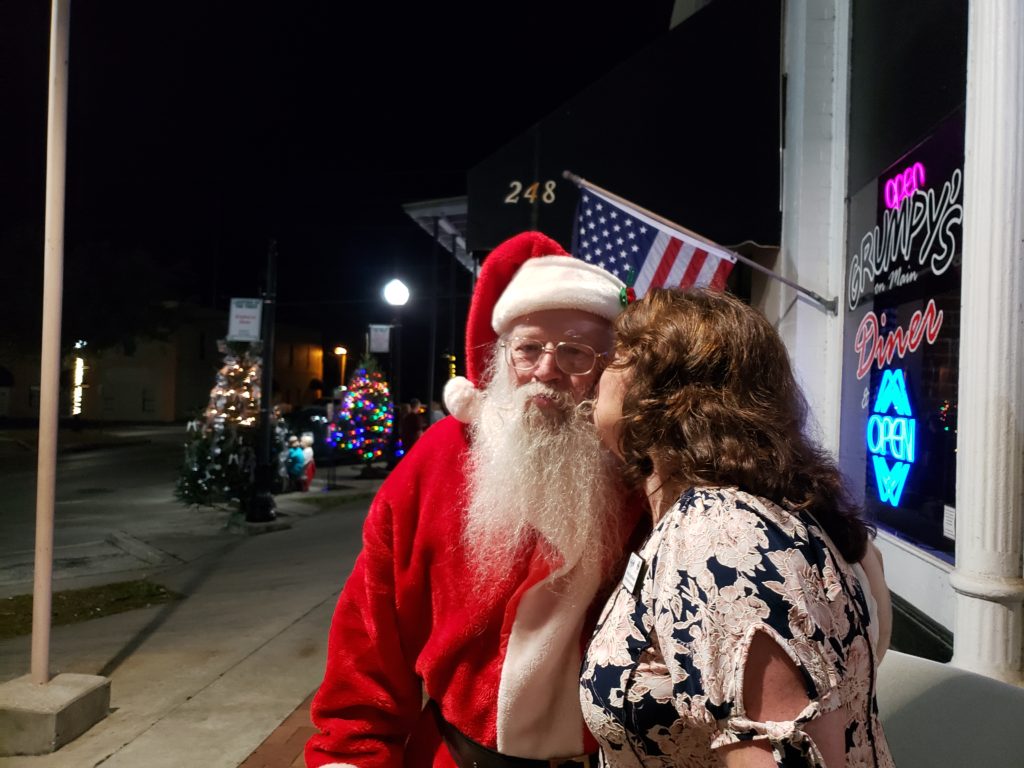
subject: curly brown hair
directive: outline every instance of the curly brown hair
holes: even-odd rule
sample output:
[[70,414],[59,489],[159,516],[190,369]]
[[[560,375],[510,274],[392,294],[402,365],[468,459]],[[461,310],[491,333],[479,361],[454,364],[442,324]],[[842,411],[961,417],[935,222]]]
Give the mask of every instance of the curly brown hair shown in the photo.
[[805,435],[807,403],[794,377],[783,341],[762,314],[729,294],[704,290],[683,291],[658,289],[628,307],[615,322],[616,358],[613,367],[629,370],[630,378],[623,400],[620,444],[628,481],[639,485],[656,465],[667,487],[682,489],[698,485],[731,486],[814,515],[850,563],[863,558],[870,529],[848,497],[833,459]]

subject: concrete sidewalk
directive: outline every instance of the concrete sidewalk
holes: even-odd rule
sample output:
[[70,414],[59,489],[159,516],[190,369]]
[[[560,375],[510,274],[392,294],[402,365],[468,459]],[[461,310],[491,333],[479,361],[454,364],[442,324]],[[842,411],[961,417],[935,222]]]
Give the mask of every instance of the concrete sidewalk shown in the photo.
[[[0,758],[4,768],[52,767],[167,768],[196,765],[237,768],[308,699],[322,678],[328,628],[335,600],[361,546],[361,528],[369,500],[382,481],[357,478],[358,467],[338,467],[333,481],[345,489],[322,490],[330,472],[322,467],[310,493],[277,496],[280,519],[293,527],[258,535],[223,530],[226,512],[196,518],[196,511],[168,505],[163,528],[150,519],[149,530],[136,529],[127,533],[165,557],[157,563],[137,562],[138,568],[66,575],[57,588],[69,588],[144,576],[186,596],[180,601],[52,629],[51,670],[108,676],[112,687],[110,716],[51,756]],[[29,664],[30,637],[0,641],[0,681],[26,674]],[[6,592],[28,591],[8,583]]]
[[306,742],[316,731],[310,720],[309,711],[313,696],[311,693],[267,738],[238,768],[305,768],[304,747]]

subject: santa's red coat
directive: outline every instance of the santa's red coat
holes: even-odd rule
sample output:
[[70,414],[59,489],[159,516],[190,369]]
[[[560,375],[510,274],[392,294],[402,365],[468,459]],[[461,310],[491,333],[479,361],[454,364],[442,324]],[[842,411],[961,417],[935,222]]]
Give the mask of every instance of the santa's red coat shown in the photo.
[[583,645],[589,640],[599,600],[597,585],[562,578],[552,587],[552,568],[538,550],[494,569],[494,580],[482,588],[475,580],[462,540],[466,495],[467,427],[449,416],[431,427],[387,479],[374,500],[363,530],[363,549],[340,596],[330,630],[325,678],[312,704],[312,720],[321,732],[310,739],[305,752],[308,766],[345,766],[454,765],[424,704],[427,695],[439,704],[445,719],[469,737],[490,748],[521,757],[550,758],[595,751],[596,745],[583,724],[578,702],[578,675]]

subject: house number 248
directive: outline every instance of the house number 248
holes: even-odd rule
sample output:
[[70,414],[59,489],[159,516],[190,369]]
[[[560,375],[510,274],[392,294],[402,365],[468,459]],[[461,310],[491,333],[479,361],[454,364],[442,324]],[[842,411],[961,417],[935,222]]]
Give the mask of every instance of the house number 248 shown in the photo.
[[542,182],[534,182],[524,187],[523,183],[517,180],[512,180],[509,184],[509,191],[504,200],[505,204],[516,204],[525,199],[534,205],[539,198],[544,204],[552,204],[555,200],[555,189],[556,183],[553,179]]

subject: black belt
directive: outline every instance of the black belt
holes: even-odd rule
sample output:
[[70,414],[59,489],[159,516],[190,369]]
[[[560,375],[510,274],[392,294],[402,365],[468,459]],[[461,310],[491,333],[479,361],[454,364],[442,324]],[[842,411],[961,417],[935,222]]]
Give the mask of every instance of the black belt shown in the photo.
[[428,703],[433,711],[440,731],[449,750],[459,768],[598,768],[598,757],[596,753],[577,756],[546,759],[538,759],[509,756],[490,749],[469,738],[444,719],[436,702],[432,700]]

